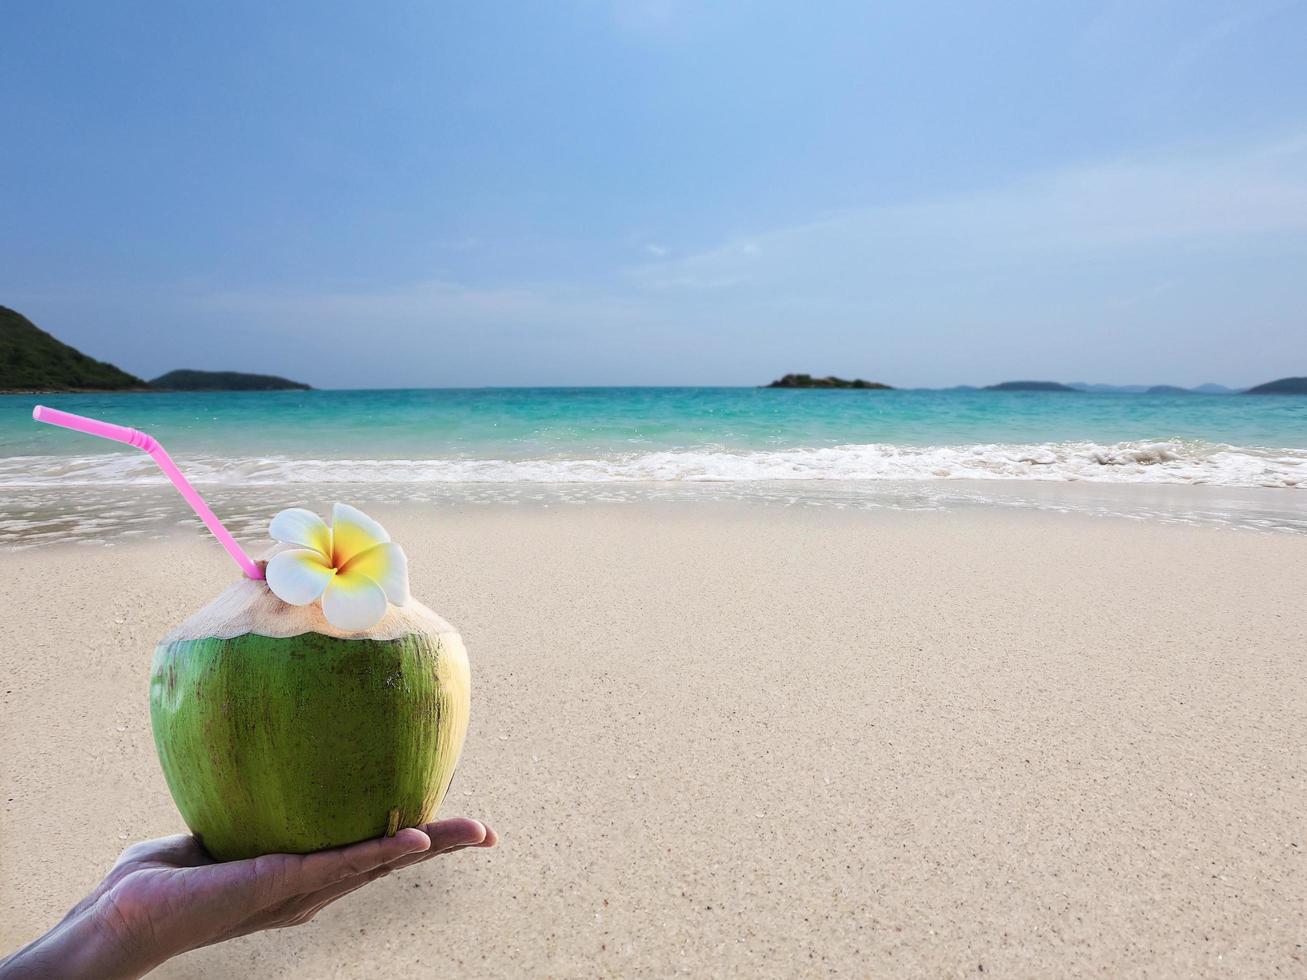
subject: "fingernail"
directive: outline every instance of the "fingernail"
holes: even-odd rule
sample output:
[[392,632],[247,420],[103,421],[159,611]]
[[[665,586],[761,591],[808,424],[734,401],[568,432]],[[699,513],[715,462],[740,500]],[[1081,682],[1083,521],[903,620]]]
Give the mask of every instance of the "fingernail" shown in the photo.
[[429,836],[417,828],[403,828],[394,835],[398,838],[403,835],[402,843],[405,848],[405,854],[428,849],[432,845]]

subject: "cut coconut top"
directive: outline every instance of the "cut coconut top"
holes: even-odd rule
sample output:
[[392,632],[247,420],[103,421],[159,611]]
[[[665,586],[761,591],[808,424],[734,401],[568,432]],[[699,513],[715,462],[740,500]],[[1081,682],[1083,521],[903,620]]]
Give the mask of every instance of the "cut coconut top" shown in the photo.
[[427,607],[411,598],[401,606],[390,604],[381,620],[364,632],[345,632],[329,624],[319,603],[297,606],[288,604],[273,594],[265,581],[242,578],[229,587],[210,603],[173,629],[161,642],[165,643],[211,637],[227,639],[246,634],[282,638],[312,633],[348,639],[396,639],[416,633],[456,634],[457,630]]

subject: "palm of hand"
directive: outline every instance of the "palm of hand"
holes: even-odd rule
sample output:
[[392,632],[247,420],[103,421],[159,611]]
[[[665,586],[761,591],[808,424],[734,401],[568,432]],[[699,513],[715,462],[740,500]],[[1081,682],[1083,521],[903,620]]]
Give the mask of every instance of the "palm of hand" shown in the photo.
[[160,962],[178,953],[261,930],[303,924],[333,901],[394,870],[468,846],[492,847],[496,836],[478,821],[455,818],[401,831],[392,838],[379,838],[342,848],[305,855],[273,854],[243,861],[215,862],[192,836],[182,835],[143,842],[127,849],[98,888],[70,913],[69,918],[87,915],[124,956]]

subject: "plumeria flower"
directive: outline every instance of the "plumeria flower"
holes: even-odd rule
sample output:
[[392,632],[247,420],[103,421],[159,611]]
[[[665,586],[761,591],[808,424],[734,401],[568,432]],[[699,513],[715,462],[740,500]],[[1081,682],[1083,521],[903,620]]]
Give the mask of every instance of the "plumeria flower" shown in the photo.
[[300,507],[280,511],[271,522],[269,532],[274,539],[292,547],[271,557],[264,576],[271,591],[289,605],[308,605],[321,598],[324,617],[337,629],[354,632],[369,629],[385,615],[388,601],[401,606],[409,599],[407,560],[402,548],[392,542],[382,526],[355,508],[338,502],[333,506],[331,527],[316,514]]

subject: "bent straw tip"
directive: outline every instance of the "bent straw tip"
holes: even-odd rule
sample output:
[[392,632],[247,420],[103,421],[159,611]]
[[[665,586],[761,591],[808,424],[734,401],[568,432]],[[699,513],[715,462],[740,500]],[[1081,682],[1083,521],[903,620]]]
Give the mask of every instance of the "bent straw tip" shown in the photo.
[[151,456],[187,503],[249,577],[258,581],[264,577],[261,568],[251,560],[154,438],[137,430],[36,405],[31,414],[37,422],[45,422],[94,436],[125,444],[145,452]]

